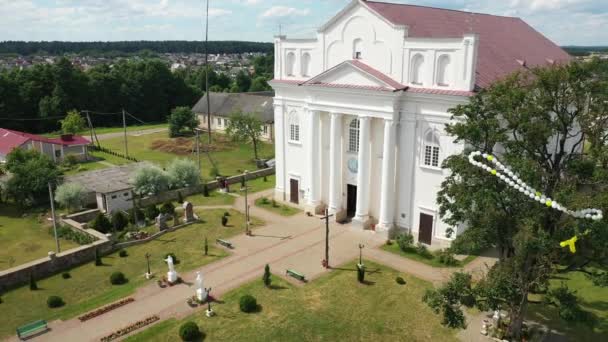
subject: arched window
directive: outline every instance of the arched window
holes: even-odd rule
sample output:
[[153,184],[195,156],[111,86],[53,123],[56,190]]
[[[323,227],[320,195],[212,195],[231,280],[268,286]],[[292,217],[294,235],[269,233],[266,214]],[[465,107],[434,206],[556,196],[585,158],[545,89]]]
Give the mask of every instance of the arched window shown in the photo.
[[448,55],[441,55],[438,60],[437,65],[436,81],[437,85],[442,86],[449,86],[450,82],[449,74],[450,58]]
[[361,39],[355,39],[353,42],[353,59],[362,59],[363,57],[363,40]]
[[301,60],[301,74],[306,77],[310,76],[310,71],[311,57],[309,53],[306,52],[302,55]]
[[423,162],[425,166],[439,167],[440,145],[438,135],[435,131],[430,131],[425,135],[424,144],[424,158]]
[[290,52],[286,54],[285,67],[285,71],[288,77],[289,76],[294,76],[296,58],[295,57],[295,53],[291,52]]
[[424,82],[422,82],[423,72],[424,58],[421,54],[417,54],[412,58],[411,67],[411,83],[420,85]]
[[294,112],[292,112],[289,117],[289,141],[294,142],[300,142],[300,129],[299,120],[297,114]]
[[359,145],[360,127],[360,123],[358,119],[354,119],[350,122],[349,127],[349,133],[348,150],[349,152],[358,153],[359,151]]

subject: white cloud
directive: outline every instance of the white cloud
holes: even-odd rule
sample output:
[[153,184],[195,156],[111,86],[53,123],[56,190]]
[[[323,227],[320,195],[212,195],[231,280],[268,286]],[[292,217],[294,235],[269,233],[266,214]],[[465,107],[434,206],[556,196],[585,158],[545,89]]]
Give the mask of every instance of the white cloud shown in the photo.
[[291,7],[281,6],[274,6],[265,11],[261,16],[265,18],[279,17],[296,16],[305,16],[310,13],[310,9],[299,9]]

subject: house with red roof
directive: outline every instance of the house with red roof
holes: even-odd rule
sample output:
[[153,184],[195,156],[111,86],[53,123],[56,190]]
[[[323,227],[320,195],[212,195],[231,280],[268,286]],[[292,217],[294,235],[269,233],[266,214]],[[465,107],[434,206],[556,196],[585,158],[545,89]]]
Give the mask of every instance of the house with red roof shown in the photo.
[[276,176],[275,199],[295,203],[310,212],[320,212],[327,208],[339,220],[351,220],[356,226],[383,234],[394,228],[411,231],[417,241],[434,246],[448,246],[455,235],[447,237],[446,230],[453,228],[459,235],[466,227],[448,227],[438,215],[437,193],[448,172],[440,167],[443,160],[452,154],[461,153],[465,147],[446,134],[444,126],[452,121],[449,109],[468,102],[471,96],[515,71],[570,61],[569,54],[519,18],[375,1],[353,0],[340,12],[319,28],[315,36],[306,39],[278,36],[274,37],[275,79],[270,82],[275,91],[274,106]]
[[82,136],[74,135],[63,135],[57,138],[48,138],[33,134],[2,128],[0,128],[0,161],[5,161],[7,155],[16,148],[27,149],[33,149],[48,156],[56,162],[61,162],[69,155],[75,156],[78,160],[86,160],[88,157],[88,146],[91,142]]

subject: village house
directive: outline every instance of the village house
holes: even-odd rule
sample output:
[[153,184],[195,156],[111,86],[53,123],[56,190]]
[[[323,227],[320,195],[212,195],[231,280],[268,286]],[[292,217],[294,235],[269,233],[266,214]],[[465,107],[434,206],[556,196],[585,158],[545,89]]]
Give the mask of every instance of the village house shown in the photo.
[[[568,54],[519,18],[507,17],[403,4],[355,0],[319,29],[317,35],[308,39],[290,39],[284,35],[275,37],[275,79],[270,82],[276,93],[274,100],[276,177],[275,198],[289,201],[317,213],[326,208],[339,220],[350,219],[357,225],[385,234],[393,228],[409,230],[417,241],[434,246],[448,245],[454,236],[446,237],[447,225],[440,219],[436,200],[438,191],[448,172],[440,167],[447,156],[463,152],[464,146],[445,133],[445,125],[451,122],[450,108],[467,103],[472,95],[512,72],[570,60]],[[455,227],[458,235],[466,228]]]
[[91,142],[82,136],[74,135],[63,135],[57,138],[48,138],[33,134],[2,128],[0,128],[0,161],[5,161],[8,154],[16,148],[27,149],[34,149],[46,155],[56,162],[61,162],[68,156],[73,156],[79,160],[84,160],[88,159],[88,146]]
[[[231,115],[238,111],[256,116],[262,121],[262,132],[261,139],[267,141],[274,141],[274,125],[273,92],[230,93],[218,93],[210,92],[211,96],[210,110],[211,116],[211,130],[215,132],[224,133],[227,127]],[[195,114],[199,116],[201,128],[207,128],[207,95],[204,95],[196,104],[192,109]]]

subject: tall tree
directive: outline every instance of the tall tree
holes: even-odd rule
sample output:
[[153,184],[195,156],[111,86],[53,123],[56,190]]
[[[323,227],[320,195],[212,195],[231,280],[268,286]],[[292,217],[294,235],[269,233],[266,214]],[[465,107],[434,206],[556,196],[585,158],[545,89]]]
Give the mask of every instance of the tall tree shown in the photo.
[[[493,309],[506,308],[510,316],[509,336],[514,339],[521,339],[522,323],[528,307],[528,295],[533,288],[547,285],[549,276],[558,263],[568,263],[568,270],[606,260],[608,228],[605,221],[595,222],[571,217],[525,197],[518,191],[486,172],[469,164],[466,155],[473,149],[496,155],[506,164],[510,165],[525,182],[572,210],[593,207],[608,209],[608,181],[600,167],[600,159],[594,155],[582,155],[584,137],[594,131],[608,132],[605,90],[593,64],[572,63],[515,74],[474,96],[468,104],[458,106],[451,111],[456,122],[446,127],[447,132],[467,147],[464,154],[450,157],[443,163],[452,173],[443,183],[438,198],[440,213],[444,220],[454,226],[466,222],[468,229],[456,239],[455,248],[465,249],[498,246],[502,257],[480,284],[478,290],[478,301]],[[576,255],[560,247],[560,242],[576,235],[580,236]],[[594,144],[594,148],[605,152],[608,146]]]
[[250,114],[245,114],[241,112],[235,112],[230,117],[226,131],[228,135],[232,136],[235,140],[251,142],[253,146],[255,160],[258,160],[258,149],[263,128],[263,124],[259,118],[254,113]]
[[60,173],[55,164],[51,159],[35,150],[25,150],[18,148],[10,152],[7,156],[6,168],[12,174],[6,185],[6,191],[15,201],[21,205],[33,204],[42,199],[48,199],[48,183],[55,183]]
[[191,133],[193,132],[195,128],[199,126],[199,119],[197,115],[188,107],[176,107],[172,112],[169,118],[169,128],[170,136],[174,137],[179,135],[184,129]]

